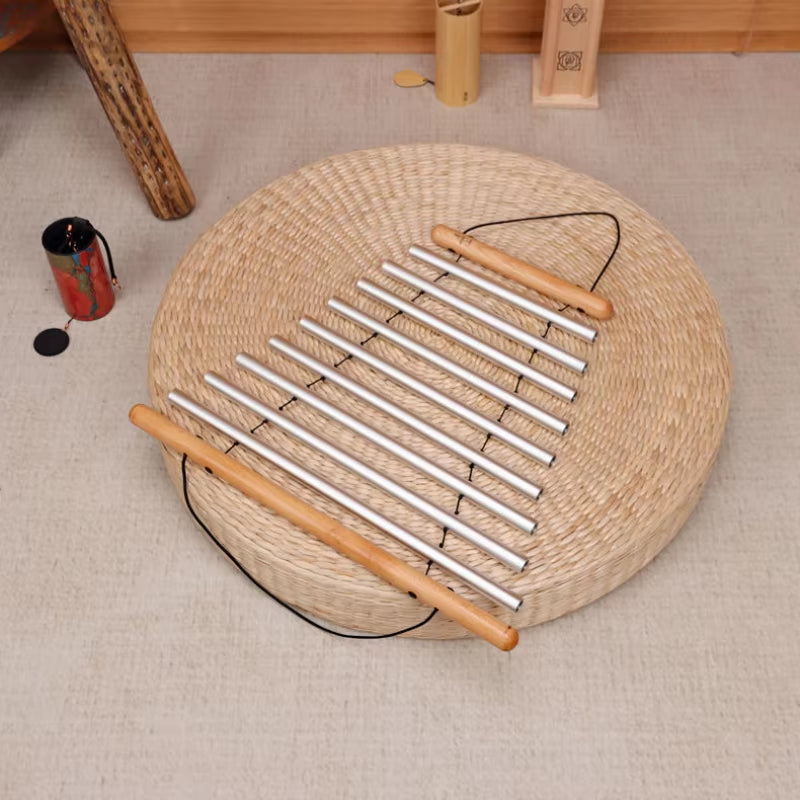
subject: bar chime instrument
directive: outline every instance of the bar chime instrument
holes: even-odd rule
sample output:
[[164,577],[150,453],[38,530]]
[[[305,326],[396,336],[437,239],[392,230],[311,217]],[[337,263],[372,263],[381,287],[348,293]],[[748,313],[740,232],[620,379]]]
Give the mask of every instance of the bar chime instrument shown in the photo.
[[[541,354],[544,358],[567,369],[574,379],[564,383],[473,334],[364,278],[356,286],[364,295],[414,320],[544,390],[553,398],[553,408],[537,405],[380,320],[335,297],[327,303],[335,313],[437,369],[516,410],[546,430],[563,437],[569,429],[568,411],[588,362],[404,266],[384,260],[381,271],[399,283],[435,298],[453,311]],[[269,480],[265,476],[190,433],[153,409],[138,404],[129,413],[133,423],[221,479],[373,572],[501,649],[511,650],[519,640],[516,629]],[[543,494],[541,487],[376,391],[280,337],[270,339],[269,348],[392,418],[514,490],[524,501],[519,507],[480,488],[386,434],[308,388],[289,379],[246,352],[235,355],[235,365],[365,439],[530,536],[536,536],[536,521],[526,509]],[[285,455],[177,389],[168,394],[171,403],[372,525],[501,607],[517,612],[522,598],[416,533],[398,519],[392,519]],[[515,572],[524,571],[528,558],[396,480],[212,371],[204,375],[206,385],[388,494]],[[433,384],[310,318],[299,319],[300,329],[375,371],[412,394],[418,394],[474,427],[496,438],[543,467],[552,466],[557,454],[437,389]],[[607,300],[455,230],[437,224],[431,239],[442,247],[601,321],[613,316],[613,307]],[[595,342],[597,330],[487,277],[457,261],[415,244],[407,252],[414,262],[438,269],[494,299],[524,311],[585,342]]]

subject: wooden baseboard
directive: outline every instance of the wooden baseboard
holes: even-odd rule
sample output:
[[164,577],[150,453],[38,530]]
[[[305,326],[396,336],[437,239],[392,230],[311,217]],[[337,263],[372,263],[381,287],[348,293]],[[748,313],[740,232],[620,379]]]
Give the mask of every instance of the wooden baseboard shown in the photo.
[[[153,0],[113,0],[112,5],[131,49],[138,52],[330,52],[429,53],[434,51],[433,0],[351,0],[344,6],[336,0],[310,0],[292,5],[278,0],[172,0],[167,4]],[[602,52],[727,52],[800,50],[800,0],[673,0],[607,0],[601,44]],[[494,0],[486,5],[481,43],[483,53],[534,53],[540,50],[544,0]],[[55,11],[15,49],[35,50],[68,49],[69,44]]]

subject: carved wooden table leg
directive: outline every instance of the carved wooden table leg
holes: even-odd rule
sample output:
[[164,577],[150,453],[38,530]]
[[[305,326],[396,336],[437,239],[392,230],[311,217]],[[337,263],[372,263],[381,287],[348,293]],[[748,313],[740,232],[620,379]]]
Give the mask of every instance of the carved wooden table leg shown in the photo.
[[133,168],[154,214],[162,219],[176,219],[186,215],[195,207],[194,195],[157,116],[143,81],[109,6],[108,0],[53,0],[80,60],[86,70],[120,144]]

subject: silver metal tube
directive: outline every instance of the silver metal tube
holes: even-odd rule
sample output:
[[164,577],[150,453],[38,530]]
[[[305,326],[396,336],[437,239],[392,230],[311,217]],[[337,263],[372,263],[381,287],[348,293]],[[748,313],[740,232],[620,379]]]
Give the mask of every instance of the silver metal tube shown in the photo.
[[567,431],[568,424],[563,420],[547,412],[519,396],[478,375],[374,318],[335,298],[331,298],[328,302],[329,307],[345,317],[382,336],[392,342],[476,388],[485,394],[498,400],[532,419],[547,428],[562,435]]
[[472,526],[434,504],[339,448],[328,440],[318,436],[305,427],[295,422],[280,412],[265,405],[247,393],[212,372],[205,375],[206,383],[314,449],[330,458],[364,479],[405,503],[511,568],[521,572],[527,563],[526,559]]
[[533,533],[536,527],[534,520],[488,494],[469,482],[440,467],[425,457],[412,451],[396,440],[379,432],[318,395],[278,374],[248,354],[240,353],[236,358],[236,363],[248,371],[302,401],[392,454],[405,461],[449,488],[465,496],[494,514],[528,533]]
[[517,612],[523,600],[439,548],[422,539],[323,479],[270,448],[255,437],[220,417],[177,390],[169,393],[169,400],[195,417],[203,421],[312,488],[368,522],[489,598],[509,609]]
[[552,466],[555,459],[555,455],[541,448],[495,421],[477,412],[455,399],[383,360],[356,343],[346,339],[308,318],[302,318],[299,323],[301,328],[355,358],[364,362],[377,371],[468,422],[477,428],[486,432],[546,466]]
[[449,273],[509,303],[525,310],[557,327],[589,342],[594,342],[597,337],[596,330],[577,322],[562,314],[539,304],[521,295],[479,275],[451,260],[442,257],[425,248],[415,245],[407,251],[413,258]]
[[552,344],[542,337],[530,333],[446,290],[436,283],[426,280],[390,261],[383,261],[382,270],[396,279],[422,291],[450,306],[496,330],[508,337],[536,350],[549,358],[578,373],[585,373],[587,366],[586,361]]
[[270,346],[289,358],[322,376],[329,382],[342,388],[445,448],[532,499],[538,500],[542,492],[540,487],[504,467],[475,449],[468,446],[436,427],[407,411],[403,408],[344,375],[334,367],[327,365],[278,337],[274,337],[269,340]]
[[461,329],[387,291],[367,280],[359,280],[356,287],[366,294],[424,324],[518,375],[522,375],[533,383],[560,398],[572,402],[576,395],[576,390],[537,370],[524,362],[511,356],[480,340]]

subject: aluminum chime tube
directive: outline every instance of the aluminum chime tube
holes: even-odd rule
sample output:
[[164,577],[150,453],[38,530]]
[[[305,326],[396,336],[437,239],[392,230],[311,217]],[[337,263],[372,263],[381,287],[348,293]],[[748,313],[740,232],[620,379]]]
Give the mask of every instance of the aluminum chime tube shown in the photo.
[[583,374],[588,366],[586,361],[552,344],[542,337],[530,333],[446,290],[436,283],[428,281],[390,261],[383,261],[382,270],[394,278],[427,294],[479,321],[510,338],[523,344],[576,372]]
[[366,280],[359,280],[356,287],[369,296],[397,310],[401,311],[413,319],[452,339],[465,347],[519,375],[523,376],[539,387],[564,400],[573,401],[577,392],[572,388],[486,343],[457,327],[450,324],[433,314]]
[[596,330],[575,321],[559,312],[552,310],[465,268],[461,264],[442,257],[422,247],[415,245],[407,251],[414,259],[435,267],[479,288],[548,322],[557,327],[589,342],[594,342],[597,337]]
[[234,401],[247,408],[318,452],[330,458],[346,468],[472,544],[512,569],[522,572],[528,560],[465,522],[459,517],[448,512],[341,449],[328,440],[323,438],[276,410],[269,407],[216,374],[212,372],[205,375],[205,381]]
[[368,522],[492,600],[513,611],[517,611],[522,603],[522,599],[451,556],[445,551],[416,536],[322,478],[273,450],[253,436],[210,411],[179,391],[171,391],[168,398],[171,402],[257,454],[317,491]]
[[297,363],[322,376],[331,383],[340,387],[433,441],[532,499],[538,500],[543,492],[539,486],[509,470],[497,462],[489,458],[479,451],[467,445],[379,394],[346,376],[335,367],[325,364],[280,338],[274,337],[268,341],[271,347]]
[[299,323],[300,327],[320,339],[353,357],[367,364],[377,371],[387,376],[397,383],[411,390],[509,445],[545,466],[552,466],[555,460],[555,455],[547,451],[495,421],[475,411],[459,401],[376,356],[357,343],[344,338],[308,318],[302,318]]
[[307,404],[385,450],[410,464],[419,470],[525,532],[533,533],[537,525],[534,520],[483,491],[474,484],[437,465],[429,459],[411,450],[396,440],[384,434],[316,394],[275,372],[248,354],[240,353],[236,358],[237,364],[272,385]]
[[496,399],[530,418],[553,432],[563,435],[567,432],[568,423],[544,410],[515,393],[507,390],[484,378],[393,328],[347,304],[335,297],[328,301],[329,307],[346,318],[372,331],[465,382],[487,395]]

